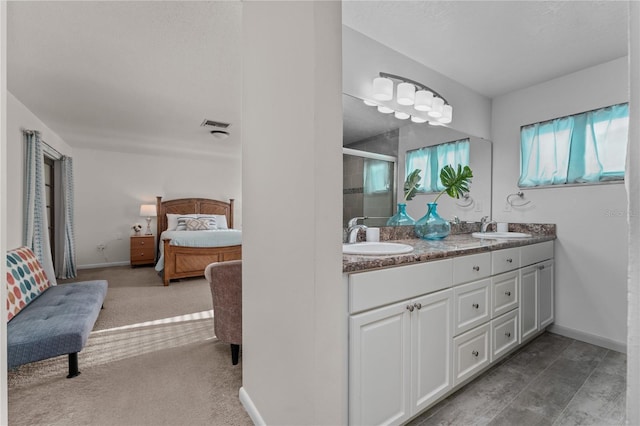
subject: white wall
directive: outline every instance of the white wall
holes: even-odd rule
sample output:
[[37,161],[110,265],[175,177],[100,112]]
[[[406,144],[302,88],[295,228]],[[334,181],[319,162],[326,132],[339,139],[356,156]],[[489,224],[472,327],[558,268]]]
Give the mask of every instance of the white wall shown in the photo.
[[24,176],[24,146],[22,129],[35,130],[39,131],[43,141],[64,155],[73,156],[72,148],[14,96],[8,92],[7,97],[7,188],[6,196],[8,228],[6,238],[7,248],[12,249],[22,245]]
[[[346,287],[342,281],[341,252],[342,118],[340,45],[341,41],[340,2],[243,2],[243,195],[245,199],[243,241],[243,381],[241,400],[256,423],[298,425],[315,424],[338,425],[347,422],[347,303]],[[287,126],[280,125],[285,114]]]
[[403,55],[348,27],[343,26],[343,92],[361,99],[370,98],[372,80],[381,72],[399,75],[422,83],[432,88],[445,97],[453,107],[453,120],[450,127],[468,134],[487,139],[491,139],[491,103],[489,99]]
[[[7,160],[6,156],[7,150],[6,138],[7,134],[7,92],[6,67],[7,49],[7,3],[3,0],[0,4],[0,193],[6,195],[0,198],[0,258],[5,259],[7,243],[6,235],[7,227],[6,214],[7,198],[7,182],[6,178]],[[0,425],[8,424],[8,402],[7,379],[7,343],[6,339],[7,333],[6,322],[1,320],[0,325]],[[3,284],[0,288],[0,301],[6,300],[7,287]],[[6,318],[6,303],[0,303],[0,318]],[[0,276],[5,278],[5,262],[0,262]]]
[[[73,159],[74,163],[76,238],[77,263],[79,267],[93,267],[108,264],[125,264],[129,262],[129,236],[133,234],[131,227],[134,223],[140,223],[146,229],[146,219],[139,216],[140,204],[155,204],[157,195],[167,199],[193,197],[213,198],[222,200],[235,199],[234,226],[237,230],[242,226],[241,175],[241,158],[203,156],[155,155],[150,153],[146,155],[89,149],[75,148]],[[152,233],[156,235],[156,219],[151,222]],[[103,252],[97,250],[98,243],[107,247]]]
[[620,350],[626,347],[627,326],[626,322],[627,302],[627,233],[626,215],[627,203],[625,189],[622,184],[527,190],[523,189],[526,199],[532,202],[526,207],[505,211],[506,196],[518,191],[517,184],[519,176],[519,126],[628,101],[628,80],[627,58],[622,58],[493,99],[493,119],[492,130],[494,146],[493,185],[493,216],[497,221],[551,223],[557,224],[556,259],[556,318],[554,329],[558,332]]

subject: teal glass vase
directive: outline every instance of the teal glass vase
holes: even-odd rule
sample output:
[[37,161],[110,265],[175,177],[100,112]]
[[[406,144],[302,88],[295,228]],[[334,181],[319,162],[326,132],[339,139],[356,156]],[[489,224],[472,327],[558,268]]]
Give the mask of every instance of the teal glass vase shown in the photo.
[[428,209],[427,214],[418,220],[415,224],[415,233],[419,238],[429,240],[439,240],[448,236],[451,229],[450,223],[446,220],[440,217],[437,212],[437,203],[427,203]]
[[397,213],[388,219],[385,226],[404,226],[408,225],[412,226],[415,224],[415,220],[409,216],[406,212],[406,203],[398,203]]

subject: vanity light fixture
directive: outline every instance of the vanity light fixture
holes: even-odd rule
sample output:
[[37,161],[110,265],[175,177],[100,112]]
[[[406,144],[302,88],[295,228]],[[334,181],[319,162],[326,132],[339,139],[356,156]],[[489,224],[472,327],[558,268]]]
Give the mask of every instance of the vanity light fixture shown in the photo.
[[[451,123],[454,110],[445,98],[432,89],[416,81],[388,73],[380,72],[378,77],[373,80],[372,100],[365,100],[365,104],[371,106],[377,106],[379,112],[388,114],[394,112],[397,119],[407,119],[411,117],[412,122],[421,123],[429,122],[431,124],[438,125]],[[394,100],[394,85],[396,96]]]

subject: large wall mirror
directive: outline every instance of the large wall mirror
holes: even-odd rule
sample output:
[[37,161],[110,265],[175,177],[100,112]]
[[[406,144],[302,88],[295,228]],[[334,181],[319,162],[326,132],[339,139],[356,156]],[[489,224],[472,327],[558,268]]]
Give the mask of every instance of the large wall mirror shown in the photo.
[[[438,201],[438,212],[444,218],[452,220],[456,217],[462,221],[479,221],[482,216],[491,216],[492,142],[469,135],[447,127],[413,123],[408,120],[398,120],[391,114],[381,114],[376,108],[365,105],[361,99],[343,93],[343,221],[345,225],[350,218],[358,216],[369,217],[365,222],[368,226],[383,226],[389,216],[395,214],[398,202],[402,202],[406,152],[420,148],[466,139],[470,140],[469,162],[474,174],[468,199],[452,199],[444,194]],[[426,203],[435,200],[436,193],[424,193],[407,202],[407,213],[416,220],[426,213]]]

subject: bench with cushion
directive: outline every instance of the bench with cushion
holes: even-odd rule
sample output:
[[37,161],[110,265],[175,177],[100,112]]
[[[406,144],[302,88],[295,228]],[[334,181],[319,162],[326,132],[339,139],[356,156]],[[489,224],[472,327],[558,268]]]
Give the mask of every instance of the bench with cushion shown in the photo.
[[8,368],[14,368],[20,365],[68,354],[69,358],[69,379],[78,375],[78,354],[83,348],[96,321],[107,292],[108,284],[105,280],[89,281],[51,286],[40,264],[31,250],[25,247],[7,251],[7,287],[8,291],[7,306],[8,313],[7,336]]

